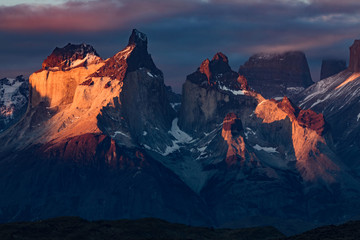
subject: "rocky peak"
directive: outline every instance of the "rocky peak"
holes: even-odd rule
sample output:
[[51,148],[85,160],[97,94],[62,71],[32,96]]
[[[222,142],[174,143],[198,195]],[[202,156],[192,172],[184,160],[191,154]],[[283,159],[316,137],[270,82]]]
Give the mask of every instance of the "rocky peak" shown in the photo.
[[360,72],[360,40],[355,40],[352,46],[350,46],[350,54],[349,67],[348,69],[353,72]]
[[267,54],[265,53],[252,55],[247,62],[239,68],[239,74],[245,76],[251,88],[260,93],[266,98],[270,98],[284,96],[291,96],[301,91],[305,88],[313,84],[307,60],[304,53],[297,51],[291,51],[289,52],[274,54]]
[[205,59],[207,60],[204,60],[200,66],[199,71],[204,74],[205,74],[208,80],[210,80],[211,76],[210,66],[210,62],[209,59]]
[[326,59],[322,60],[322,61],[320,77],[320,80],[327,78],[336,74],[346,69],[346,62],[345,60],[335,59]]
[[135,29],[133,29],[132,33],[129,39],[128,45],[121,51],[116,54],[112,57],[107,60],[104,66],[100,68],[97,72],[91,75],[90,77],[109,77],[113,80],[118,79],[116,80],[123,81],[127,73],[135,71],[141,68],[146,68],[154,75],[162,76],[162,72],[156,67],[148,51],[147,46],[147,36],[143,33]]
[[223,52],[219,52],[215,54],[212,60],[214,62],[223,62],[228,64],[228,60],[227,56],[222,53]]
[[84,43],[77,45],[69,43],[64,47],[60,48],[56,47],[53,51],[51,55],[46,58],[42,65],[42,70],[66,70],[73,67],[84,66],[88,64],[92,61],[100,59],[98,54],[92,46]]
[[147,49],[147,44],[148,42],[146,34],[145,34],[141,32],[136,29],[134,29],[133,28],[132,33],[129,39],[128,46],[133,45],[135,45],[139,47],[143,47]]
[[208,59],[204,60],[200,66],[197,71],[187,77],[192,83],[198,84],[204,87],[222,86],[231,89],[237,90],[242,89],[241,86],[244,85],[244,81],[238,83],[239,74],[233,71],[229,65],[228,59],[223,53],[219,52],[214,55],[211,61]]

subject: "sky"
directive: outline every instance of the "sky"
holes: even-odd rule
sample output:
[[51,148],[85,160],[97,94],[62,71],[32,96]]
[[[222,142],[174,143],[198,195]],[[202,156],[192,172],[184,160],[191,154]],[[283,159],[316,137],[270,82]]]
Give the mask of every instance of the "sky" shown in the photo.
[[0,0],[0,77],[14,77],[21,74],[27,76],[41,68],[42,61],[49,55],[55,47],[62,47],[69,43],[90,43],[104,60],[126,47],[132,29],[135,28],[147,34],[149,42],[149,50],[157,67],[164,72],[165,83],[172,86],[175,91],[180,92],[187,75],[195,71],[204,59],[213,57],[215,53],[220,51],[228,56],[231,67],[236,71],[253,54],[261,52],[281,52],[295,50],[305,51],[314,81],[319,80],[321,59],[348,59],[349,53],[348,48],[354,40],[360,38],[360,1],[356,0],[179,0],[53,0]]

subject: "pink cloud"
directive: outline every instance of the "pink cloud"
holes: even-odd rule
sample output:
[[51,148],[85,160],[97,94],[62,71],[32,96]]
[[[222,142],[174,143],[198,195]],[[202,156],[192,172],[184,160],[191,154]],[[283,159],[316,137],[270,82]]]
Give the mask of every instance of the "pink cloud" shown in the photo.
[[109,0],[97,0],[89,2],[80,2],[70,1],[62,5],[52,6],[54,5],[29,5],[25,4],[8,7],[0,7],[0,30],[13,31],[55,31],[59,32],[80,31],[84,32],[91,31],[107,30],[125,27],[130,24],[135,24],[139,22],[149,21],[169,16],[175,15],[182,12],[191,10],[194,5],[187,1],[163,1],[149,0],[140,3],[136,1],[126,0],[116,2]]

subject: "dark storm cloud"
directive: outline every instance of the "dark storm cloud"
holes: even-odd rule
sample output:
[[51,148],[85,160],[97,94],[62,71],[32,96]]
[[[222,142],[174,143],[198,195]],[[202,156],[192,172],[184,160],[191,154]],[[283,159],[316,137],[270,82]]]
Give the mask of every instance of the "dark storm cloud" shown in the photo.
[[[360,12],[360,2],[353,0],[334,1],[330,0],[276,0],[272,1],[258,0],[153,0],[144,1],[134,0],[113,1],[112,0],[86,2],[72,1],[56,6],[45,5],[39,6],[19,5],[11,7],[0,7],[0,53],[0,77],[6,73],[6,66],[13,71],[19,62],[24,62],[23,69],[35,69],[31,65],[41,66],[41,62],[55,46],[62,46],[69,42],[86,42],[92,44],[103,57],[109,57],[124,47],[131,29],[135,27],[148,34],[150,51],[156,63],[165,73],[166,81],[179,90],[186,76],[197,68],[203,59],[212,57],[216,52],[221,51],[228,55],[232,67],[236,70],[252,53],[295,50],[304,50],[315,74],[314,79],[318,78],[317,73],[321,59],[325,57],[337,57],[347,59],[349,46],[355,38],[359,38]],[[10,67],[8,62],[17,59],[16,64],[12,63]],[[19,67],[19,73],[23,70]]]

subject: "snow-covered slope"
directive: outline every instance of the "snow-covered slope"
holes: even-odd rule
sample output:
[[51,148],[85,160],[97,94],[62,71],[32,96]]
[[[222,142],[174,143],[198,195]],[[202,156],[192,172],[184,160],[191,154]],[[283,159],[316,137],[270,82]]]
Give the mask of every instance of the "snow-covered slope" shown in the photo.
[[4,131],[21,118],[27,109],[29,92],[28,87],[28,81],[23,78],[23,76],[19,76],[14,79],[8,78],[4,78],[0,80],[0,132]]
[[308,109],[312,109],[317,112],[323,113],[327,122],[329,122],[337,154],[341,157],[341,159],[353,169],[360,173],[360,124],[359,120],[360,108],[360,41],[356,39],[350,50],[350,55],[349,68],[339,73],[316,83],[305,90],[294,98],[302,108]]

